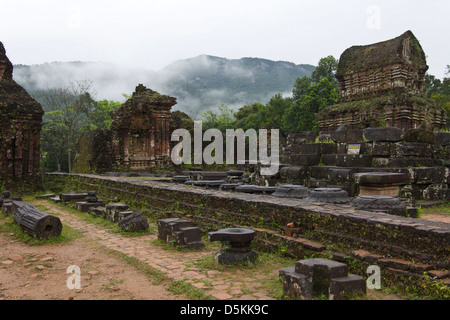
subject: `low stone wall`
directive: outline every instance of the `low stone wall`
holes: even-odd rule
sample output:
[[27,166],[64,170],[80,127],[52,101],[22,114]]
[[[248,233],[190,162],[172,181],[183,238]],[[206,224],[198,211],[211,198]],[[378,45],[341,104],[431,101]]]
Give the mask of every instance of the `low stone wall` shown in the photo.
[[[396,216],[380,213],[358,210],[349,205],[314,203],[299,199],[278,198],[265,195],[256,195],[206,189],[179,184],[82,174],[47,174],[45,180],[48,188],[70,191],[95,190],[101,199],[114,199],[147,209],[157,218],[171,216],[191,215],[195,222],[205,231],[215,230],[226,227],[250,227],[257,231],[256,242],[258,246],[273,250],[283,251],[293,256],[301,258],[306,254],[321,252],[347,254],[360,249],[368,250],[374,254],[430,264],[434,268],[449,269],[450,224]],[[281,229],[289,223],[297,225],[299,238],[287,237]]]

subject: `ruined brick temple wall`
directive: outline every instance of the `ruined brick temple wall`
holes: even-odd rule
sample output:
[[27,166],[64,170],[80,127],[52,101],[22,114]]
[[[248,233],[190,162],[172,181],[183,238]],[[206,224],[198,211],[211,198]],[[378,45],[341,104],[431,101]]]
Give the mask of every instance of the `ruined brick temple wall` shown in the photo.
[[142,85],[138,85],[131,98],[124,103],[116,112],[113,117],[112,129],[113,135],[113,151],[115,158],[114,160],[117,167],[135,170],[164,167],[170,157],[170,133],[171,107],[177,103],[175,98],[163,95],[146,88]]
[[0,130],[0,144],[1,148],[0,157],[0,179],[6,182],[7,187],[13,186],[19,184],[26,184],[33,185],[37,187],[42,183],[41,179],[40,160],[40,132],[42,125],[42,121],[43,111],[41,105],[36,101],[19,85],[14,81],[12,76],[13,70],[12,65],[7,56],[2,43],[0,41],[0,119],[1,123]]

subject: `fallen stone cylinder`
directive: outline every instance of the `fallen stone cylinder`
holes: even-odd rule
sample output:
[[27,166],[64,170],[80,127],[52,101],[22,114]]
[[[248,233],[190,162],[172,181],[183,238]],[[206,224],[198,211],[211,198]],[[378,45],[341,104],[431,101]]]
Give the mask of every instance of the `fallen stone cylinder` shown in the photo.
[[35,207],[31,204],[26,202],[20,201],[12,201],[12,211],[13,217],[16,223],[25,231],[32,236],[41,239],[46,239],[52,237],[58,236],[61,232],[63,227],[60,219],[54,216],[45,213],[40,211]]

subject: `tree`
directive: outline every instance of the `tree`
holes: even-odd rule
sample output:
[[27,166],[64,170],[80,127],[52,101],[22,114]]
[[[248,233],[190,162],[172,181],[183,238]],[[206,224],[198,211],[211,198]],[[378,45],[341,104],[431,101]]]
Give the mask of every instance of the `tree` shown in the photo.
[[87,115],[88,119],[87,120],[88,122],[85,129],[87,130],[102,129],[106,129],[110,128],[112,121],[112,113],[118,109],[121,105],[121,103],[116,101],[108,100],[104,99],[104,100],[96,102],[94,109],[90,111]]
[[284,116],[284,126],[286,131],[290,133],[304,131],[318,131],[317,124],[316,113],[322,110],[326,107],[337,103],[338,95],[338,90],[334,83],[330,82],[329,78],[321,78],[318,83],[311,84],[303,95],[301,95],[297,101],[287,110]]
[[244,130],[261,128],[265,120],[264,115],[264,109],[267,107],[261,103],[254,103],[251,105],[246,105],[237,110],[238,111],[234,113],[236,121],[235,124],[235,129],[242,129]]
[[211,128],[222,130],[220,131],[225,131],[226,129],[233,128],[235,123],[234,110],[223,104],[222,103],[219,107],[220,113],[216,114],[210,110],[203,112],[201,116],[204,119],[203,124],[203,129],[213,129]]
[[283,136],[287,136],[286,135],[284,116],[287,110],[291,108],[293,104],[293,101],[291,97],[284,98],[280,92],[272,97],[266,106],[263,113],[265,119],[264,123],[274,127],[278,128]]
[[58,170],[61,170],[61,162],[63,152],[67,155],[67,170],[70,172],[72,168],[72,156],[75,150],[77,140],[87,122],[87,115],[96,108],[96,104],[92,97],[93,93],[92,88],[92,82],[86,80],[74,83],[70,83],[68,87],[53,88],[46,90],[41,90],[35,93],[36,99],[42,104],[44,111],[42,134],[42,152],[54,156],[57,163]]
[[332,83],[337,85],[337,79],[335,78],[335,74],[337,70],[338,64],[338,60],[336,59],[331,55],[320,59],[318,65],[313,72],[312,71],[311,78],[312,82],[317,83],[322,79],[326,78],[327,79]]

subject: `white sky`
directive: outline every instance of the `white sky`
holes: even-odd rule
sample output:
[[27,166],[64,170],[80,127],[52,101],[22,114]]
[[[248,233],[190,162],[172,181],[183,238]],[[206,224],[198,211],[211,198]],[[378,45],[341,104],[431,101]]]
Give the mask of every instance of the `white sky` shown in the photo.
[[189,58],[204,54],[213,55],[233,59],[244,57],[255,57],[316,65],[320,58],[331,54],[338,58],[345,49],[353,45],[364,45],[390,39],[410,30],[417,36],[426,54],[430,73],[442,79],[447,64],[450,64],[450,43],[448,34],[450,30],[450,0],[444,0],[236,0],[129,0],[125,1],[85,0],[74,1],[56,0],[0,0],[0,40],[4,43],[9,58],[15,64],[37,64],[56,61],[95,61],[110,62],[159,70],[175,60]]

